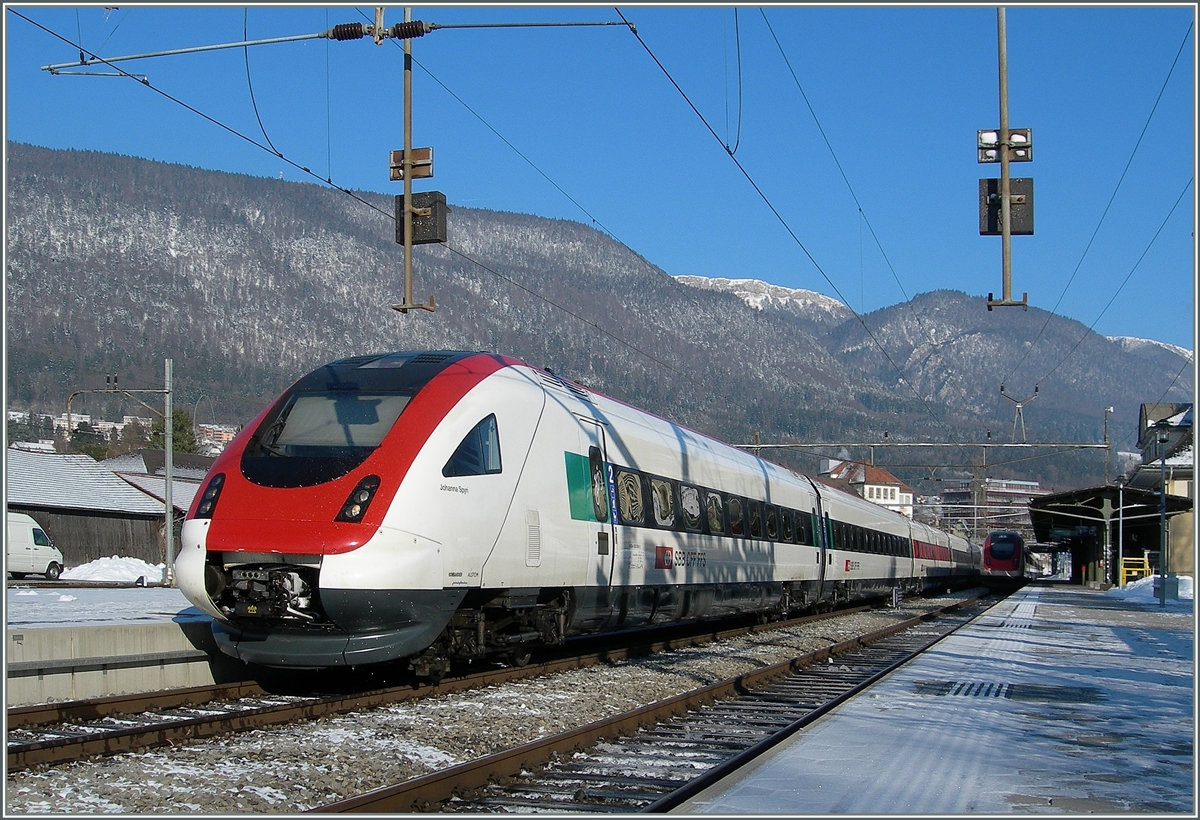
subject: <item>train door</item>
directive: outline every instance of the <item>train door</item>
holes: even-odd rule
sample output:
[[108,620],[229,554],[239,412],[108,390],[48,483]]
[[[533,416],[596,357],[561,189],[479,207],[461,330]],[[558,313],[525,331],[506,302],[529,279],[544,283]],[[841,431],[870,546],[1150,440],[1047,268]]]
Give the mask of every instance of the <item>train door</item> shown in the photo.
[[816,547],[818,568],[817,579],[817,592],[818,600],[822,600],[825,596],[827,589],[826,579],[828,564],[827,550],[831,547],[828,512],[823,509],[820,493],[815,484],[810,480],[809,482],[813,489],[813,504],[811,508],[811,521],[813,533],[813,542]]
[[[612,585],[617,547],[613,522],[615,502],[611,466],[608,461],[605,430],[603,424],[591,418],[576,416],[580,423],[580,442],[587,457],[587,480],[582,486],[573,486],[572,517],[586,520],[589,583],[598,586],[607,587]],[[581,496],[586,492],[586,499]]]

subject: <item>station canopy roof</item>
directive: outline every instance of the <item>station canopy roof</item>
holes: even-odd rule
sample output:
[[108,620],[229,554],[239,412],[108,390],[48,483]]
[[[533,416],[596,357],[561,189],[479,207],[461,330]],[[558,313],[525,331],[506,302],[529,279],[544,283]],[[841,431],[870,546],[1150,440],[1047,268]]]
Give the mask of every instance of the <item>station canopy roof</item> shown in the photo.
[[[1031,501],[1029,510],[1037,542],[1061,542],[1082,536],[1093,535],[1108,522],[1110,526],[1115,526],[1123,517],[1125,528],[1153,526],[1157,530],[1161,514],[1160,495],[1155,491],[1108,485],[1042,496]],[[1167,495],[1167,516],[1192,510],[1191,498]]]

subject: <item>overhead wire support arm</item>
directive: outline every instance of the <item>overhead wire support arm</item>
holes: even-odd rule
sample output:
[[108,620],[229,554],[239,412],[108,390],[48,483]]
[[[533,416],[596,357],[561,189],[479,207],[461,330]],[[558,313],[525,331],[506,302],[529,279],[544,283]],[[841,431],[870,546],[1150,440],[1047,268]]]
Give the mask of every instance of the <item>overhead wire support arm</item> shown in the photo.
[[[62,70],[141,59],[199,53],[225,49],[319,39],[328,39],[340,41],[355,40],[375,35],[374,26],[358,23],[349,23],[335,26],[329,30],[313,33],[255,40],[248,40],[101,58],[94,54],[77,61],[45,65],[40,69],[52,73],[77,74]],[[636,31],[634,25],[619,21],[582,22],[441,24],[413,21],[408,23],[399,23],[380,32],[379,40],[389,38],[406,39],[420,36],[439,29],[534,27],[598,26],[616,25],[628,27]],[[98,76],[125,76],[118,74]]]
[[250,41],[245,40],[234,42],[144,53],[101,58],[94,54],[89,58],[74,62],[54,64],[42,66],[40,69],[55,74],[59,73],[77,75],[79,72],[65,72],[61,69],[88,67],[99,64],[103,65],[125,61],[205,52],[224,49],[324,38],[329,39],[339,39],[332,36],[333,28],[326,32],[256,40]]

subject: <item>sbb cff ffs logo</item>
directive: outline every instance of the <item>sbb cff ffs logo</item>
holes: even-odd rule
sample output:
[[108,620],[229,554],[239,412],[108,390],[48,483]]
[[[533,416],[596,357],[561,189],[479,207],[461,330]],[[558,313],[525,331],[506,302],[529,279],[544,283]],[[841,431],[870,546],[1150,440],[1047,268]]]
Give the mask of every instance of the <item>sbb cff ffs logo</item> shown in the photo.
[[672,547],[662,546],[655,546],[655,569],[670,569],[674,568],[674,552]]
[[678,550],[669,546],[655,546],[655,568],[668,570],[678,567],[706,567],[707,552],[703,551]]

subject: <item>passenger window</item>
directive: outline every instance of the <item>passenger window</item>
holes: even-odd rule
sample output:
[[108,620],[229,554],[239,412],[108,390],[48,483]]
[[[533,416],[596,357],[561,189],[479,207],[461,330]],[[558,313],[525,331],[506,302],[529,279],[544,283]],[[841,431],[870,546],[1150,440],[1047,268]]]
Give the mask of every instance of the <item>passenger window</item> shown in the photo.
[[793,526],[793,515],[791,510],[781,507],[779,512],[782,538],[786,542],[790,543],[794,541],[795,532]]
[[749,531],[751,536],[755,538],[761,538],[763,534],[762,525],[762,506],[759,501],[749,500],[746,503],[749,521]]
[[721,497],[715,493],[705,493],[706,512],[708,525],[708,531],[712,534],[725,534],[725,528],[723,508]]
[[767,505],[766,510],[766,535],[769,540],[774,541],[778,539],[778,509],[773,505]]
[[744,535],[743,512],[743,505],[741,499],[736,497],[729,497],[727,502],[730,532],[734,535]]
[[701,529],[702,521],[700,497],[700,493],[697,488],[685,485],[680,485],[680,504],[684,525],[686,529],[697,531]]
[[34,545],[50,547],[53,546],[52,542],[44,532],[44,531],[39,528],[33,528],[32,532]]
[[645,510],[641,477],[636,473],[628,471],[618,471],[616,478],[619,516],[623,523],[630,524],[643,524],[645,519]]
[[799,512],[797,514],[797,537],[798,543],[805,545],[816,545],[813,538],[812,515]]
[[656,525],[665,528],[675,528],[675,515],[674,488],[669,480],[655,478],[650,480],[654,516]]
[[609,521],[609,509],[608,488],[605,473],[605,467],[599,447],[591,446],[589,450],[589,466],[591,477],[591,481],[593,512],[597,521],[605,522]]
[[502,469],[496,417],[493,413],[481,421],[471,430],[459,445],[443,469],[443,477],[457,477],[500,473]]

